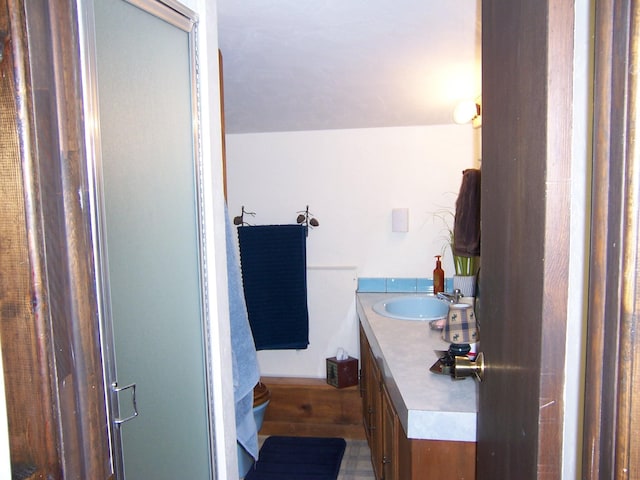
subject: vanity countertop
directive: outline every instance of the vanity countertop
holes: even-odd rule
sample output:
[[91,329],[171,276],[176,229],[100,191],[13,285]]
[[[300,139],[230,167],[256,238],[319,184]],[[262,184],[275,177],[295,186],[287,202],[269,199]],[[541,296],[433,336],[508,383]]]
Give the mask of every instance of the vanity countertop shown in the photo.
[[453,441],[476,441],[476,428],[478,385],[473,379],[455,380],[448,376],[432,373],[429,369],[438,358],[434,350],[446,350],[449,344],[440,339],[440,332],[429,329],[429,322],[392,319],[375,313],[371,307],[379,301],[408,294],[378,293],[357,293],[357,312],[374,355],[378,361],[392,401],[408,438]]

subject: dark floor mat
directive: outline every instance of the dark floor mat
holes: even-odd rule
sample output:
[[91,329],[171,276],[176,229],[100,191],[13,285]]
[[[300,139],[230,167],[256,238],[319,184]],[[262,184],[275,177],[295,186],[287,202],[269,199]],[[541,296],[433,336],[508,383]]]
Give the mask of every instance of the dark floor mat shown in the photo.
[[259,459],[246,476],[245,480],[336,480],[338,475],[346,444],[345,440],[340,438],[291,437],[278,436],[271,436],[266,439],[260,450]]

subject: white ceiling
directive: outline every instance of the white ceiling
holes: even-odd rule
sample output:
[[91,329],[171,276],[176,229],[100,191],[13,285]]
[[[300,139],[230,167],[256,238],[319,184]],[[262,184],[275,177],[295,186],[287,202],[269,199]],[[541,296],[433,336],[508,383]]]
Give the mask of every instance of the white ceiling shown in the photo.
[[474,98],[480,94],[480,0],[218,0],[219,42],[224,64],[225,120],[227,133],[242,133],[445,124],[452,123],[452,112],[459,101]]

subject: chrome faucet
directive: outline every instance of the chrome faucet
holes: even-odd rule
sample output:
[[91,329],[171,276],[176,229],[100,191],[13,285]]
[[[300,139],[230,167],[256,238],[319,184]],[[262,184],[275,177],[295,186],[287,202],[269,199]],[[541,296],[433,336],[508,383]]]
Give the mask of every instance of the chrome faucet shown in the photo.
[[460,289],[454,289],[453,293],[440,292],[436,295],[438,299],[449,302],[450,303],[456,303],[456,304],[460,302],[460,298],[464,297],[463,296]]

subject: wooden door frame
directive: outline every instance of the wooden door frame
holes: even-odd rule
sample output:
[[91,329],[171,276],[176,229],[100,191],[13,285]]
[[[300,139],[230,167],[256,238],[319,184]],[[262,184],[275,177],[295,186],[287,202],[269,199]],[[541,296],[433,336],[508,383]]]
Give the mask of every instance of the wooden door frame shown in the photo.
[[640,363],[638,359],[639,333],[638,311],[640,306],[639,222],[640,206],[638,195],[640,191],[638,136],[640,125],[638,114],[638,72],[640,33],[640,4],[630,0],[596,1],[595,33],[594,124],[590,275],[587,327],[587,352],[583,456],[583,479],[640,479]]
[[[15,212],[26,220],[23,228],[10,233],[3,226],[0,235],[27,249],[15,252],[20,260],[9,266],[2,263],[0,328],[7,400],[12,467],[34,468],[37,472],[60,479],[60,471],[83,478],[105,478],[111,474],[106,429],[106,419],[91,259],[87,257],[90,232],[83,210],[82,195],[86,195],[83,161],[79,79],[68,73],[79,71],[75,2],[47,0],[0,0],[0,18],[5,62],[12,61],[11,70],[16,82],[15,96],[19,107],[19,157],[14,165],[20,191],[15,197]],[[630,58],[637,64],[637,47],[630,50],[629,45],[638,45],[637,2],[610,0],[596,4],[596,53],[593,215],[587,370],[583,478],[605,478],[610,473],[626,478],[623,469],[638,457],[639,444],[632,433],[638,428],[638,402],[631,395],[640,383],[637,357],[631,350],[638,342],[632,333],[638,331],[638,221],[637,144],[630,132],[639,128],[635,103],[638,82],[628,85]],[[62,196],[39,180],[50,181],[52,170],[61,172],[64,192],[81,192],[81,196]],[[63,280],[52,272],[66,272],[71,285],[57,305],[51,304]],[[70,361],[70,351],[53,348],[63,338],[76,348],[75,356],[87,360],[82,364]],[[624,201],[623,189],[614,189],[618,184],[635,193]],[[72,449],[73,445],[92,445],[92,449]],[[45,156],[46,152],[62,152],[61,156]],[[47,248],[55,248],[56,255],[47,255]],[[89,379],[89,388],[81,386],[83,379]],[[611,173],[622,173],[623,178],[612,178]],[[72,391],[64,391],[70,380]]]
[[0,243],[4,251],[0,257],[0,322],[12,475],[16,478],[80,478],[105,479],[113,476],[110,454],[92,253],[91,228],[86,210],[89,204],[82,115],[77,14],[73,0],[0,0],[0,29],[3,33],[2,71],[11,82],[5,90],[15,122],[2,122],[2,135],[13,138],[13,148],[2,159],[4,202],[0,220]]

